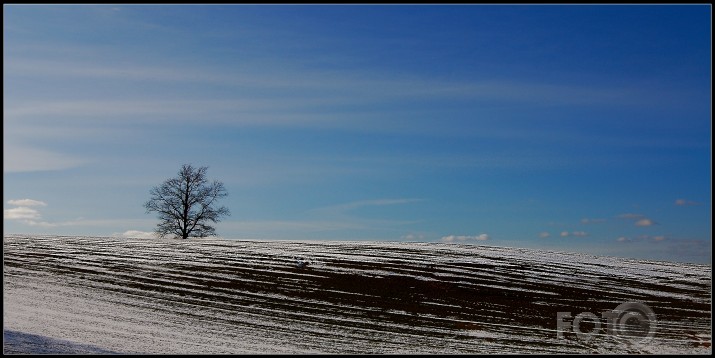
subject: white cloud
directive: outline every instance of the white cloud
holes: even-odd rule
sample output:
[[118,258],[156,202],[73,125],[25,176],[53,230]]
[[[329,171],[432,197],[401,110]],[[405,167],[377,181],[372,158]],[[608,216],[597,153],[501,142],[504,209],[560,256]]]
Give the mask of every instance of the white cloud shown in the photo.
[[24,223],[31,226],[41,226],[48,227],[57,226],[57,225],[36,220],[42,219],[39,211],[27,206],[46,206],[47,204],[41,201],[30,199],[20,199],[18,200],[9,200],[7,204],[16,205],[23,205],[16,208],[8,209],[4,209],[4,218],[11,220],[19,220]]
[[4,209],[4,219],[13,220],[31,220],[38,219],[41,217],[38,211],[34,209],[26,207],[18,207],[16,208],[8,209]]
[[142,225],[155,224],[154,220],[144,219],[123,219],[101,220],[90,220],[80,217],[73,220],[51,222],[42,220],[42,216],[39,211],[27,206],[47,206],[46,202],[30,199],[19,199],[17,200],[9,200],[7,204],[16,205],[25,205],[14,208],[4,210],[4,219],[9,220],[15,220],[28,226],[49,228],[75,226],[90,226],[101,227],[123,225]]
[[631,242],[632,240],[626,237],[620,237],[616,240],[619,242]]
[[652,240],[656,242],[660,242],[666,240],[666,237],[664,236],[656,236],[652,237]]
[[539,234],[539,238],[547,238],[551,236],[552,235],[548,232],[542,232]]
[[571,234],[568,233],[570,232],[564,231],[560,233],[560,236],[563,237],[567,237]]
[[644,227],[647,226],[651,226],[655,224],[656,223],[651,220],[646,218],[644,218],[635,222],[635,225]]
[[20,199],[18,200],[10,200],[9,199],[8,204],[12,205],[23,206],[46,206],[48,205],[44,202],[40,201],[31,199]]
[[490,238],[487,234],[483,233],[478,235],[473,236],[459,235],[452,235],[444,236],[440,239],[444,242],[450,243],[455,242],[460,242],[473,241],[471,240],[478,241],[485,241],[490,239]]

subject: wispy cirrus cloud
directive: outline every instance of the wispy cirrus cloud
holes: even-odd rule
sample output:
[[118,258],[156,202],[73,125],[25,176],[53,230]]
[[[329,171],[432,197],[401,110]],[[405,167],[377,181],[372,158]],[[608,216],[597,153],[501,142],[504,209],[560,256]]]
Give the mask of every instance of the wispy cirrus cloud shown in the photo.
[[365,218],[356,213],[357,209],[369,207],[382,207],[400,205],[405,205],[424,201],[424,199],[414,198],[384,198],[380,199],[359,200],[340,204],[327,206],[309,210],[307,213],[312,219],[303,221],[297,221],[292,223],[292,225],[301,225],[308,224],[304,229],[308,227],[334,228],[371,230],[374,229],[382,229],[414,223],[417,221],[411,220],[402,220],[369,218]]
[[404,240],[413,241],[420,241],[425,239],[425,235],[424,234],[420,234],[410,233],[400,237],[400,239]]
[[634,253],[647,253],[651,256],[656,256],[668,261],[673,261],[673,257],[678,258],[674,261],[690,262],[707,263],[711,262],[712,243],[711,240],[692,239],[686,239],[662,235],[639,235],[634,237],[626,236],[621,236],[615,239],[615,246],[618,252],[627,252],[621,250],[626,250]]
[[19,199],[17,200],[8,200],[8,204],[12,205],[23,206],[48,206],[45,202],[37,200],[29,199]]
[[617,237],[616,241],[621,243],[644,242],[650,242],[659,243],[670,239],[664,235],[640,235],[632,238],[625,236]]
[[675,205],[678,206],[689,206],[702,205],[698,202],[684,199],[676,199],[675,201]]
[[[276,220],[254,220],[221,222],[220,227],[224,230],[240,233],[238,238],[250,238],[276,240],[282,240],[328,238],[332,240],[343,239],[362,239],[366,237],[360,233],[380,231],[400,223],[389,221],[378,222],[352,218],[324,219],[316,219]],[[336,232],[340,232],[340,236],[336,236]]]
[[127,230],[127,231],[120,233],[114,233],[112,236],[116,237],[127,238],[153,239],[157,238],[156,234],[153,232],[149,232],[137,230]]
[[679,239],[677,240],[670,240],[670,243],[666,247],[668,251],[683,257],[700,258],[710,258],[711,263],[712,249],[712,240],[684,239]]
[[618,216],[618,218],[630,220],[634,221],[634,225],[636,226],[643,227],[647,227],[652,226],[657,224],[656,222],[642,214],[626,213],[627,214],[622,214]]
[[589,234],[584,231],[571,231],[573,232],[566,231],[562,231],[560,234],[561,237],[568,237],[573,236],[578,237],[582,237],[589,236],[587,235]]
[[5,142],[4,145],[4,164],[3,168],[5,173],[29,172],[62,170],[77,167],[82,165],[88,163],[88,160],[59,152],[50,150],[40,149],[28,146]]
[[470,236],[468,235],[453,235],[443,236],[441,239],[442,242],[449,243],[462,242],[481,241],[485,241],[490,240],[490,236],[486,233],[482,233],[482,234]]
[[606,219],[598,218],[584,218],[579,221],[583,224],[594,224],[603,223],[607,221]]
[[[307,211],[308,218],[289,220],[268,220],[230,221],[221,223],[222,227],[234,230],[248,236],[272,239],[282,239],[297,238],[310,239],[320,234],[328,234],[338,231],[342,231],[348,233],[340,239],[359,239],[372,233],[379,232],[393,232],[397,228],[417,222],[413,220],[404,220],[369,218],[362,217],[353,212],[353,210],[366,207],[376,207],[396,205],[401,205],[423,201],[423,199],[405,198],[385,198],[381,199],[362,200],[316,208]],[[411,240],[425,237],[418,234],[409,234],[401,238]],[[331,235],[332,240],[337,238]]]
[[365,207],[375,207],[410,204],[424,201],[424,199],[412,198],[385,198],[383,199],[377,199],[353,201],[351,202],[327,206],[309,210],[309,214],[325,218],[343,218],[352,217],[351,211]]
[[322,211],[336,211],[341,212],[367,206],[383,206],[405,204],[420,202],[425,199],[409,198],[388,199],[379,199],[365,200],[355,201],[347,203],[316,209],[313,210]]
[[7,103],[4,112],[6,120],[18,123],[34,119],[61,118],[69,123],[83,123],[88,120],[97,121],[97,117],[103,119],[95,124],[107,123],[117,118],[134,122],[196,121],[196,116],[200,114],[203,121],[209,120],[216,123],[239,125],[275,126],[279,124],[286,126],[302,126],[335,125],[335,119],[332,122],[320,115],[317,110],[322,106],[340,104],[340,99],[308,98],[302,96],[291,98],[280,97],[269,98],[195,99],[102,99],[62,100],[36,100],[14,101]]
[[339,94],[362,100],[383,100],[387,98],[460,98],[464,99],[561,105],[582,105],[606,103],[616,105],[644,105],[655,89],[644,90],[641,86],[625,87],[596,87],[584,85],[518,81],[507,79],[495,79],[476,81],[448,81],[432,78],[401,77],[360,71],[344,72],[339,75],[329,71],[315,71],[308,73],[291,68],[290,64],[269,71],[256,64],[247,65],[240,71],[235,68],[222,71],[196,66],[166,66],[147,63],[127,65],[118,64],[106,65],[78,60],[59,60],[51,61],[39,59],[35,57],[20,57],[8,62],[5,68],[5,75],[41,77],[84,78],[100,81],[153,81],[180,84],[195,84],[222,85],[240,88],[318,91],[332,95]]
[[20,61],[16,60],[8,63],[6,67],[7,74],[36,77],[41,76],[81,78],[116,80],[138,80],[184,82],[201,82],[218,83],[227,81],[227,79],[204,71],[199,71],[195,68],[189,72],[184,72],[177,68],[171,68],[147,65],[117,66],[104,66],[99,64],[75,61],[51,61],[25,58]]
[[617,217],[619,218],[626,219],[639,219],[644,218],[644,215],[640,214],[628,213],[624,213],[626,214],[621,214]]

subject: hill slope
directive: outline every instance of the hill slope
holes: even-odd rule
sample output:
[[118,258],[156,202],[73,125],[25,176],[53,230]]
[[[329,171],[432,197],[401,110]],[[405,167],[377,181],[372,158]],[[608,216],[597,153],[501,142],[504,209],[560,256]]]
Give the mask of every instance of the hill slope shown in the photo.
[[[116,352],[135,353],[495,353],[709,353],[711,337],[711,299],[712,279],[711,266],[627,259],[523,249],[430,243],[238,241],[213,239],[190,241],[85,237],[37,237],[6,235],[4,239],[4,329],[71,341]],[[600,317],[600,313],[632,300],[644,303],[658,316],[653,338],[642,344],[640,336],[608,334],[605,330],[585,341],[568,332],[557,338],[557,312],[592,312]]]

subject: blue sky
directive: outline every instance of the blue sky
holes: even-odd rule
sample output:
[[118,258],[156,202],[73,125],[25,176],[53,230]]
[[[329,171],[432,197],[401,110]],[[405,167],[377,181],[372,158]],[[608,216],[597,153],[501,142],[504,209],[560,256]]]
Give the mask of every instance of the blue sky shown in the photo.
[[427,241],[537,248],[641,258],[711,263],[711,7],[707,5],[560,6],[434,5],[279,5],[3,6],[4,40],[3,199],[5,233],[136,236],[153,230],[157,220],[142,209],[152,187],[173,176],[184,162],[208,167],[208,178],[223,181],[230,195],[223,202],[233,214],[215,227],[221,237],[234,239]]

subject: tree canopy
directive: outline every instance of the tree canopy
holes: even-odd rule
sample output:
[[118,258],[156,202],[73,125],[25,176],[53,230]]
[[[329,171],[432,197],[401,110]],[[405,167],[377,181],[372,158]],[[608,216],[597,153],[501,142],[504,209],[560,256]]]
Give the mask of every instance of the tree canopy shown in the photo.
[[159,222],[155,231],[161,237],[173,236],[179,238],[186,239],[190,237],[204,237],[216,235],[215,228],[210,224],[219,222],[222,217],[230,215],[229,209],[223,206],[217,207],[217,201],[228,195],[223,183],[218,181],[209,182],[206,176],[207,167],[194,168],[191,164],[184,164],[179,171],[177,176],[166,180],[159,186],[152,188],[150,192],[151,197],[144,205],[147,213],[154,212],[158,213]]

